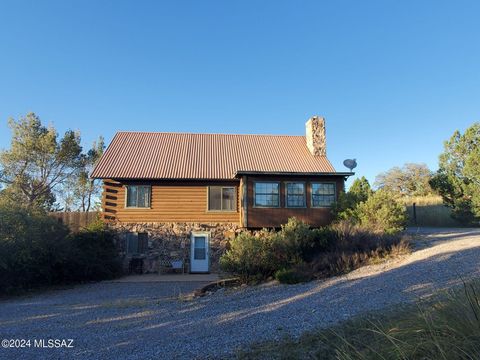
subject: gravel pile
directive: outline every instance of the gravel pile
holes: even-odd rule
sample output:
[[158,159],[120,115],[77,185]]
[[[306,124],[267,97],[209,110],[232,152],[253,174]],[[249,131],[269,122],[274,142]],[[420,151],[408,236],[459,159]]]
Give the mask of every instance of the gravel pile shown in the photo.
[[201,285],[201,283],[101,283],[79,286],[72,289],[53,291],[30,297],[0,301],[0,335],[4,339],[74,339],[74,348],[52,349],[40,348],[6,349],[0,348],[0,358],[45,359],[75,358],[80,359],[170,359],[227,357],[238,348],[244,348],[253,342],[282,338],[286,335],[298,336],[303,332],[319,326],[327,326],[361,313],[411,301],[431,294],[437,290],[453,286],[461,282],[460,276],[466,278],[480,275],[480,230],[437,230],[423,230],[416,240],[421,246],[411,255],[383,264],[364,267],[345,276],[298,285],[280,285],[272,283],[260,286],[218,291],[208,296],[190,300],[183,296]]

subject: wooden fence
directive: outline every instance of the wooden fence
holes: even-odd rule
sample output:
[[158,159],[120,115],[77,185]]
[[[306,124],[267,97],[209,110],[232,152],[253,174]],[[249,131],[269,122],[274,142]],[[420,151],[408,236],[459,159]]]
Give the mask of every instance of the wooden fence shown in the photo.
[[55,218],[60,222],[69,227],[71,231],[76,232],[83,228],[87,226],[98,219],[100,214],[99,212],[53,212],[49,215]]

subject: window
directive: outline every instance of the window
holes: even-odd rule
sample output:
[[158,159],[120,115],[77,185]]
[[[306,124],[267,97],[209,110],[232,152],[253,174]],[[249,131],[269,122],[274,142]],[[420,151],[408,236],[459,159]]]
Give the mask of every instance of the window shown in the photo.
[[235,187],[220,187],[208,187],[208,211],[236,211],[236,194]]
[[194,260],[205,260],[206,258],[206,237],[204,236],[195,236],[194,239]]
[[125,242],[125,250],[127,254],[140,254],[145,253],[148,247],[148,233],[128,232],[130,233],[126,233]]
[[286,182],[286,207],[305,207],[306,205],[305,188],[305,184],[301,182]]
[[255,193],[254,198],[255,198],[254,202],[254,206],[259,207],[280,207],[279,197],[280,198],[279,192],[280,194],[280,184],[277,182],[257,182],[253,184]]
[[150,208],[150,199],[151,187],[147,185],[128,185],[126,193],[126,207],[141,208]]
[[312,207],[330,207],[335,201],[336,196],[335,195],[335,183],[312,183]]

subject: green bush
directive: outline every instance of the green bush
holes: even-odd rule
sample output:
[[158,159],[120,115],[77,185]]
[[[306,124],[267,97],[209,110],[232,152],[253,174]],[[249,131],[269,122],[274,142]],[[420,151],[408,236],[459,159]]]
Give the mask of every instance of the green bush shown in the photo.
[[355,210],[355,216],[360,225],[373,230],[383,232],[389,234],[393,234],[401,231],[405,228],[407,220],[407,215],[405,206],[396,200],[394,196],[388,192],[383,190],[378,190],[365,201],[358,204]]
[[291,218],[278,232],[263,230],[255,235],[245,231],[231,241],[231,248],[219,259],[222,270],[238,275],[243,282],[260,281],[273,276],[281,282],[290,283],[305,281],[312,278],[314,273],[316,277],[324,277],[348,272],[374,260],[380,260],[392,255],[399,255],[409,251],[408,243],[404,242],[399,234],[386,234],[382,232],[373,232],[371,226],[367,227],[344,220],[327,227],[312,230],[307,224]]
[[92,281],[106,279],[110,279],[118,276],[122,271],[121,263],[118,257],[118,251],[114,244],[113,234],[105,230],[85,230],[78,233],[70,235],[68,239],[69,244],[68,261],[65,265],[65,273],[64,280],[69,282],[82,281]]
[[347,193],[340,193],[337,201],[332,207],[332,213],[336,221],[340,221],[347,220],[354,224],[359,224],[364,228],[376,232],[391,234],[396,233],[404,229],[407,221],[407,213],[404,205],[398,201],[394,194],[382,189],[376,191],[372,191],[367,180],[363,178],[355,180]]
[[104,230],[88,230],[75,234],[70,234],[67,228],[56,220],[41,212],[35,212],[9,206],[0,208],[0,293],[9,293],[19,290],[49,285],[110,278],[119,274],[121,269],[114,246],[112,235]]
[[279,239],[275,244],[278,246],[284,246],[288,257],[294,261],[290,261],[296,263],[300,261],[309,261],[319,252],[324,251],[331,245],[334,235],[334,233],[327,227],[317,229],[313,229],[307,224],[294,218],[290,218],[286,224],[282,225],[279,235],[278,233]]
[[355,210],[358,205],[359,204],[366,201],[373,193],[373,192],[368,181],[365,177],[355,179],[355,180],[350,187],[348,192],[340,192],[336,203],[333,204],[332,208],[332,212],[335,218],[341,220],[347,220],[355,217]]
[[313,229],[308,225],[292,217],[278,232],[263,230],[256,235],[246,232],[241,233],[231,241],[230,248],[220,259],[220,266],[225,271],[235,273],[244,281],[264,279],[274,275],[277,270],[291,267],[314,258],[316,253],[326,250],[331,245],[330,241],[335,238],[329,228]]
[[264,230],[255,236],[247,232],[240,233],[236,238],[231,241],[230,248],[220,259],[220,265],[223,270],[237,274],[243,281],[270,277],[278,267],[285,261],[281,254],[276,254],[272,251],[273,247],[273,243],[275,240],[275,233]]
[[58,270],[67,258],[68,246],[66,239],[68,233],[68,229],[53,219],[43,214],[10,207],[0,209],[0,291],[7,292],[19,288],[27,288],[34,284],[42,284],[55,283],[59,281],[59,275]]

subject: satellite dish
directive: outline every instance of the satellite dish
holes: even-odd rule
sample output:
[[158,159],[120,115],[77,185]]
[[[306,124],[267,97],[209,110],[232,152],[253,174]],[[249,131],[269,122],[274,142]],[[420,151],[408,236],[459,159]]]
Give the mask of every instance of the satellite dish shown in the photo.
[[357,165],[356,159],[347,159],[343,161],[344,166],[350,169],[351,172]]

